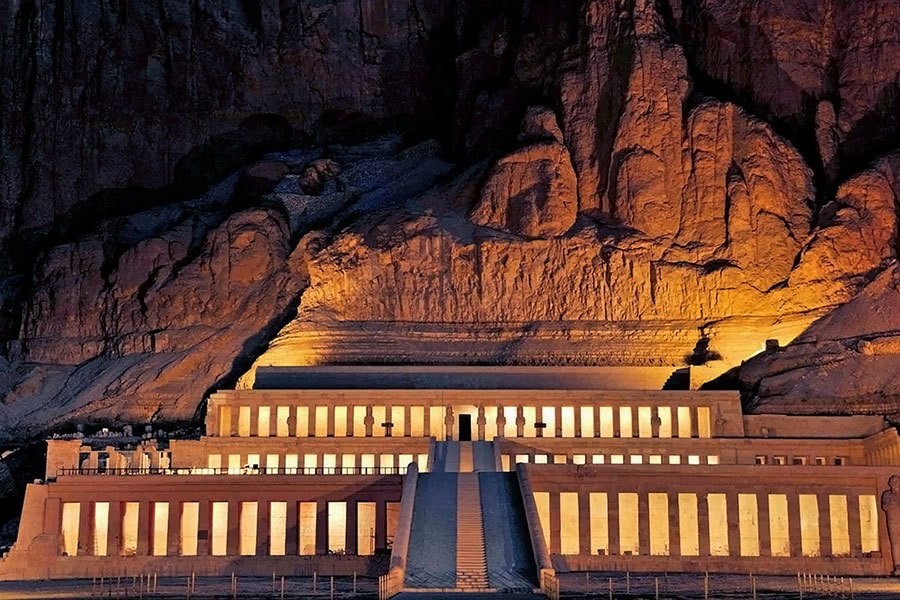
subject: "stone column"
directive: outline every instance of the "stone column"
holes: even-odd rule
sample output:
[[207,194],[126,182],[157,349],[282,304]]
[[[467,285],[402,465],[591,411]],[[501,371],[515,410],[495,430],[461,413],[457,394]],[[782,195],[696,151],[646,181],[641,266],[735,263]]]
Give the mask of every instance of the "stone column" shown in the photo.
[[376,551],[387,548],[387,526],[386,503],[383,499],[378,499],[376,502],[375,540],[375,547]]
[[900,475],[892,475],[888,481],[888,489],[881,495],[881,508],[885,514],[889,541],[889,547],[885,549],[891,553],[892,564],[894,565],[892,574],[896,575],[900,574]]
[[182,503],[178,501],[169,501],[167,541],[167,556],[178,556],[180,553],[181,516],[182,510]]
[[613,438],[620,438],[622,437],[620,413],[620,406],[612,406],[612,420]]
[[151,513],[153,505],[149,500],[141,500],[139,504],[138,525],[137,556],[146,556],[149,554],[150,542],[150,533],[151,529],[150,524],[152,516]]
[[850,547],[850,556],[856,558],[862,556],[861,535],[861,526],[859,516],[859,497],[857,493],[850,493],[847,498],[849,539]]
[[259,499],[257,513],[257,529],[256,550],[255,555],[258,557],[264,557],[270,554],[270,502],[266,499]]
[[691,428],[691,438],[699,438],[699,426],[698,411],[696,406],[690,406]]
[[370,405],[366,405],[366,414],[364,420],[365,427],[366,431],[366,437],[373,437],[374,433],[374,424],[373,407]]
[[483,405],[479,405],[477,408],[477,435],[476,440],[485,440],[485,431],[486,421],[485,410]]
[[590,555],[595,552],[591,547],[591,526],[590,503],[590,497],[589,493],[580,491],[578,495],[579,519],[579,544],[580,554],[586,555]]
[[757,493],[759,539],[759,544],[760,556],[771,556],[772,552],[771,547],[770,517],[769,514],[769,501],[767,493]]
[[561,526],[560,503],[560,494],[557,492],[550,492],[549,497],[550,539],[548,542],[549,552],[552,554],[559,554],[561,550]]
[[650,556],[650,537],[649,508],[649,493],[642,489],[638,491],[638,521],[639,543],[639,554],[643,556]]
[[678,407],[679,406],[675,405],[670,407],[671,415],[671,419],[672,437],[675,438],[680,437]]
[[229,436],[234,437],[238,435],[239,428],[240,408],[239,406],[231,406],[231,418]]
[[609,543],[609,553],[613,555],[622,555],[622,551],[620,546],[619,523],[618,498],[618,490],[612,490],[607,493],[608,505],[608,521]]
[[800,521],[799,496],[795,490],[789,492],[787,495],[789,534],[791,556],[799,557],[802,556],[801,528]]
[[668,492],[668,510],[669,532],[669,541],[670,555],[674,557],[681,556],[680,535],[680,519],[679,498],[677,492]]
[[729,551],[729,556],[741,556],[740,531],[739,527],[740,515],[737,492],[729,491],[726,492],[727,512]]
[[322,555],[327,554],[328,548],[328,502],[320,499],[317,503],[316,530],[316,555]]
[[709,514],[708,491],[698,492],[698,542],[699,555],[702,557],[707,557],[711,555],[710,540],[710,527]]
[[285,552],[286,556],[295,556],[299,554],[299,536],[298,519],[299,503],[295,500],[287,501],[286,522],[286,539]]
[[451,405],[446,406],[445,425],[445,440],[454,440],[453,436],[455,421],[455,416]]
[[347,500],[347,506],[346,525],[345,550],[348,555],[358,555],[358,537],[357,533],[358,527],[358,500]]
[[240,512],[241,502],[234,500],[229,500],[228,505],[228,525],[226,551],[227,556],[238,556],[240,548]]
[[819,524],[820,551],[822,556],[834,556],[832,547],[830,502],[827,494],[820,494],[816,493],[816,499],[819,515],[818,526]]
[[269,419],[269,437],[276,437],[278,434],[278,426],[277,415],[278,409],[277,405],[270,406]]
[[297,427],[298,423],[297,418],[297,407],[293,405],[289,405],[289,409],[287,423],[289,437],[297,437]]
[[211,505],[209,500],[205,499],[199,501],[198,522],[198,556],[207,556],[211,554],[211,536],[212,532],[211,523]]
[[651,436],[654,438],[660,438],[661,418],[659,415],[659,407],[654,405],[651,409]]
[[555,426],[554,437],[558,438],[562,438],[562,406],[554,406],[555,418]]
[[497,436],[502,438],[506,437],[505,433],[506,419],[503,406],[497,406],[497,417],[496,421],[497,431]]
[[517,432],[516,436],[520,438],[524,437],[525,422],[524,413],[524,406],[518,406],[517,409],[516,426]]
[[121,501],[110,501],[109,513],[108,536],[108,554],[113,557],[121,555],[121,534],[122,506]]
[[251,437],[258,437],[259,433],[258,426],[259,417],[259,413],[258,406],[254,405],[250,405],[250,414],[249,433]]
[[80,501],[79,519],[78,540],[78,556],[88,556],[93,555],[94,521],[93,517],[95,508],[94,502],[86,501]]

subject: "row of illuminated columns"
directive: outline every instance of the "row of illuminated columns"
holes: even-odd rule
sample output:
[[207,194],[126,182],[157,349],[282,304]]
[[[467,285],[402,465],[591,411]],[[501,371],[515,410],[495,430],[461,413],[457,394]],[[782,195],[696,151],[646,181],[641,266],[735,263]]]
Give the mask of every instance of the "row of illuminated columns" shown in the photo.
[[837,557],[858,556],[879,550],[878,512],[875,495],[863,494],[714,493],[560,492],[535,492],[534,497],[544,535],[551,553],[567,555],[732,556],[810,557],[829,556]]
[[569,464],[582,465],[591,464],[595,465],[608,464],[650,464],[659,465],[663,464],[678,465],[684,464],[693,465],[720,465],[719,455],[683,455],[674,454],[668,455],[652,454],[648,455],[638,454],[545,454],[537,452],[529,454],[501,454],[502,467],[504,471],[513,470],[515,464]]
[[900,446],[893,444],[894,445],[884,446],[873,451],[867,457],[867,463],[871,465],[895,465],[900,464]]
[[[489,440],[495,437],[639,438],[712,438],[711,409],[707,406],[579,406],[476,406],[472,415],[475,438]],[[390,406],[242,406],[226,404],[218,406],[218,433],[222,436],[258,437],[423,437],[452,438],[460,407],[449,415],[445,406],[394,405]]]
[[60,528],[60,552],[67,556],[268,556],[338,554],[373,555],[377,549],[388,547],[388,540],[393,537],[399,512],[399,502],[369,501],[317,501],[306,502],[284,501],[203,501],[167,502],[136,501],[132,502],[63,502]]
[[[420,472],[428,472],[428,454],[348,454],[316,453],[302,454],[288,453],[283,455],[278,453],[258,454],[235,454],[209,454],[207,458],[207,473],[212,474],[224,473],[233,474],[255,473],[274,474],[356,474],[375,474],[383,472],[394,472],[404,475],[410,463],[416,462]],[[205,474],[201,471],[193,474]]]

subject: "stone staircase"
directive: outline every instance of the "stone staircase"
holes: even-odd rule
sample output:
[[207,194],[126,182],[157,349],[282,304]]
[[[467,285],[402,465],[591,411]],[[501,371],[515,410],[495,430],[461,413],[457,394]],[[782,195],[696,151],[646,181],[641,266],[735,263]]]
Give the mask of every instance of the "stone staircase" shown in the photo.
[[431,473],[420,474],[414,505],[404,587],[405,592],[416,592],[417,599],[436,594],[467,592],[465,600],[473,600],[479,592],[496,594],[524,593],[530,595],[535,589],[535,571],[527,529],[523,530],[525,519],[514,473],[501,473],[492,442],[438,441],[432,450]]
[[477,474],[468,473],[457,476],[457,538],[456,561],[456,588],[460,590],[486,590],[488,586],[487,566],[480,494],[480,488]]

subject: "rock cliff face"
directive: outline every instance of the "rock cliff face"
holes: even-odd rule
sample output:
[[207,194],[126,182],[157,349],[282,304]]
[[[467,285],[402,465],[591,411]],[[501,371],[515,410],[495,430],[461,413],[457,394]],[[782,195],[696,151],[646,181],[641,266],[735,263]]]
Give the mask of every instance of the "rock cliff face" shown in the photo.
[[[831,378],[848,380],[900,355],[889,317],[846,335],[834,333],[876,304],[889,314],[897,252],[900,59],[900,5],[887,0],[775,2],[680,0],[586,0],[560,4],[504,2],[271,3],[159,3],[155,6],[24,1],[0,7],[2,240],[11,251],[0,296],[0,321],[9,341],[0,371],[0,435],[16,435],[84,416],[117,420],[189,419],[209,388],[253,382],[253,365],[389,361],[701,365],[707,380],[758,352],[769,337],[798,344],[747,363],[738,376],[771,410],[880,411],[896,400],[897,382],[882,381],[881,396],[834,385],[813,409],[799,399],[817,396],[815,371],[836,338],[854,358],[827,363]],[[399,133],[345,146],[334,142],[386,128]],[[258,160],[268,147],[302,147]],[[155,188],[123,194],[110,188]]]

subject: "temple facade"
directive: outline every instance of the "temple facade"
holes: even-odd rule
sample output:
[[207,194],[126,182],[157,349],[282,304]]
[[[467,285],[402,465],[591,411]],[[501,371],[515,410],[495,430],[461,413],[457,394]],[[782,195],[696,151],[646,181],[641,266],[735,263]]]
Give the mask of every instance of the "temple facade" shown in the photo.
[[45,479],[28,486],[18,540],[0,563],[0,580],[131,575],[136,573],[294,575],[317,573],[382,575],[386,597],[403,588],[520,590],[544,587],[559,571],[749,572],[763,574],[822,572],[852,575],[892,575],[900,556],[900,477],[900,439],[880,416],[823,417],[744,414],[737,391],[665,390],[672,370],[643,368],[316,367],[259,369],[254,389],[221,391],[208,398],[204,436],[198,439],[151,439],[114,444],[102,439],[49,440]]

